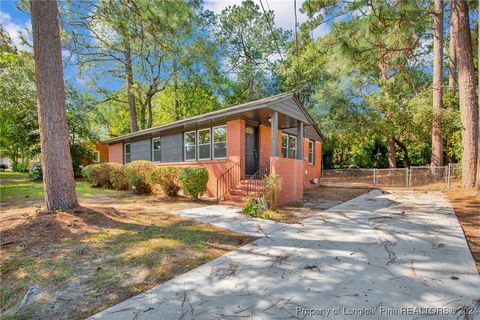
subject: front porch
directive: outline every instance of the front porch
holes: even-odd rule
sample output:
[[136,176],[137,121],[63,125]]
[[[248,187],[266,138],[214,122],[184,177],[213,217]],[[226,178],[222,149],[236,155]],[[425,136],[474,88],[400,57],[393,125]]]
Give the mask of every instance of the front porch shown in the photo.
[[[309,161],[309,151],[310,141],[306,136],[304,122],[274,110],[258,114],[253,118],[236,119],[227,122],[227,159],[231,166],[217,178],[215,187],[217,200],[231,205],[243,205],[247,195],[257,195],[263,186],[263,178],[270,173],[280,176],[283,187],[279,199],[279,205],[302,199],[304,188],[313,177],[320,178],[320,157],[311,163]],[[317,152],[320,156],[321,146],[318,141]],[[306,166],[314,167],[307,171]]]

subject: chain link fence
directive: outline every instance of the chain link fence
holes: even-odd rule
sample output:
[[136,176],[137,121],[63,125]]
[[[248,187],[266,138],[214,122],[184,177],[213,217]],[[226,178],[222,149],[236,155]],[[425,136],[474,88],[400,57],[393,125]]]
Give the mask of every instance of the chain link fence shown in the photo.
[[319,184],[326,186],[351,187],[405,188],[424,190],[447,190],[461,187],[461,169],[460,164],[453,163],[446,166],[411,166],[410,168],[368,169],[342,169],[324,170]]

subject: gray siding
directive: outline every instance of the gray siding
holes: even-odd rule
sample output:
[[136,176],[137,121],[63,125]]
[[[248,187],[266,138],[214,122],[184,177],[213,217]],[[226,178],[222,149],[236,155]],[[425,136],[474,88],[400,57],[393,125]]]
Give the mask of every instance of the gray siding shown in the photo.
[[183,133],[176,133],[172,134],[161,136],[161,162],[183,162]]
[[150,138],[145,140],[131,142],[130,146],[131,150],[131,161],[140,160],[151,160],[151,142]]
[[293,102],[288,101],[290,102],[279,102],[268,106],[272,109],[288,116],[306,123],[309,123],[309,120],[308,120],[303,112],[298,105]]

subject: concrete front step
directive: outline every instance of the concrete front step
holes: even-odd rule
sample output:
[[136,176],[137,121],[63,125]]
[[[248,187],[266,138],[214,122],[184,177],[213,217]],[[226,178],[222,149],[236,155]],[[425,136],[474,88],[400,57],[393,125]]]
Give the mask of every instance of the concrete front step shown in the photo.
[[[239,184],[235,186],[235,190],[242,190],[247,191],[248,187],[248,185],[246,184]],[[250,187],[250,191],[260,191],[262,190],[262,186],[260,185],[251,185]]]
[[244,185],[248,183],[249,182],[255,182],[259,184],[263,183],[262,182],[262,180],[260,179],[249,180],[247,179],[243,179],[239,181],[239,184],[243,184]]

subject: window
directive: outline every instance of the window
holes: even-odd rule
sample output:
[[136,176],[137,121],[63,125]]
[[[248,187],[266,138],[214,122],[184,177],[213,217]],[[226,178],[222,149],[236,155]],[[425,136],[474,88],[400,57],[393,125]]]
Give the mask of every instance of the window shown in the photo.
[[100,153],[97,149],[97,151],[93,151],[93,161],[96,162],[100,162]]
[[124,147],[124,156],[125,164],[130,163],[131,161],[131,148],[130,143],[126,143]]
[[309,164],[314,164],[315,152],[315,145],[314,141],[309,140],[309,152],[308,154]]
[[160,162],[161,160],[161,142],[160,137],[156,138],[153,138],[152,141],[152,157],[153,162]]
[[297,139],[297,137],[295,136],[289,135],[289,158],[295,159],[296,157]]
[[192,161],[196,160],[196,132],[194,131],[189,131],[191,132],[186,132],[184,135],[184,153],[185,161]]
[[282,133],[282,151],[281,153],[283,158],[290,158],[295,159],[296,157],[297,141],[297,137],[293,135]]
[[213,158],[216,159],[222,159],[226,158],[226,135],[227,131],[226,126],[223,126],[219,127],[214,127],[213,130]]
[[206,129],[198,130],[198,160],[208,160],[212,157],[210,157],[211,147],[211,131],[209,127],[208,129]]
[[289,144],[288,134],[286,134],[282,133],[282,148],[281,153],[283,158],[288,158],[288,142]]

